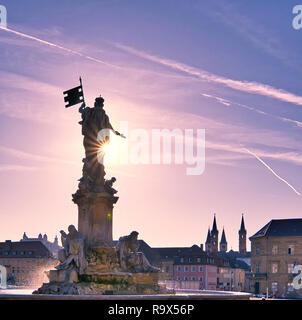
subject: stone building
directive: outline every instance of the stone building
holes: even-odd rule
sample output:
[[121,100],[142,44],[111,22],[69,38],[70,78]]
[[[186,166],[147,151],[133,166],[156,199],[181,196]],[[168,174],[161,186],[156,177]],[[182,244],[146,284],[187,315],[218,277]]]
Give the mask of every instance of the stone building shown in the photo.
[[245,276],[250,270],[249,264],[239,259],[243,256],[235,251],[210,253],[204,251],[202,246],[193,245],[192,247],[184,247],[152,248],[152,255],[149,256],[153,264],[161,268],[161,279],[166,284],[176,289],[194,289],[240,291],[248,291],[249,287]]
[[161,280],[164,280],[168,286],[170,285],[176,289],[199,289],[216,290],[217,276],[217,267],[212,256],[209,254],[204,252],[202,247],[195,245],[191,247],[172,247],[152,248],[154,255],[152,262],[156,265],[160,267],[162,271],[161,276]]
[[249,238],[251,242],[252,253],[251,258],[251,273],[250,277],[251,285],[251,292],[258,294],[267,294],[279,297],[302,296],[301,290],[294,289],[293,284],[293,279],[296,274],[293,274],[294,266],[302,264],[302,219],[280,219],[272,220],[268,223],[255,234]]
[[239,259],[237,255],[232,252],[228,253],[223,252],[219,252],[214,259],[217,266],[217,289],[227,291],[238,291],[238,292],[242,291],[249,292],[249,283],[246,278],[246,275],[249,274],[250,266],[245,262]]
[[195,289],[216,290],[217,278],[217,267],[214,262],[214,259],[208,256],[204,253],[203,255],[199,255],[195,256],[193,255],[182,257],[175,259],[174,266],[174,280],[179,283],[180,283],[179,288],[185,288],[185,284],[190,282],[191,288],[187,287],[189,289]]
[[56,235],[53,242],[49,241],[48,238],[47,234],[44,234],[43,237],[41,233],[40,233],[37,238],[29,238],[25,232],[24,233],[22,239],[19,241],[41,241],[50,251],[53,255],[54,257],[58,257],[58,252],[61,248],[58,243],[58,238]]
[[58,263],[57,259],[55,259],[47,247],[41,241],[26,241],[14,242],[7,240],[0,243],[0,264],[6,267],[9,283],[22,286],[38,286],[47,281],[47,275],[43,272],[55,267]]

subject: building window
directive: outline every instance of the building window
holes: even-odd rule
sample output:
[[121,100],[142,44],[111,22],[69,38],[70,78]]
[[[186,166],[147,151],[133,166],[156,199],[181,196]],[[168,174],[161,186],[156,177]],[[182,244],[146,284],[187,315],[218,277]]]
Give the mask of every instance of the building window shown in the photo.
[[192,262],[192,258],[189,258],[189,262]]
[[188,266],[184,266],[184,272],[188,272],[189,271],[189,267]]
[[185,276],[184,279],[186,281],[188,281],[188,277]]
[[289,255],[293,255],[294,253],[294,245],[289,245],[288,248],[288,253]]
[[199,266],[199,272],[202,272],[202,266]]
[[196,279],[195,276],[191,277],[192,282],[193,281],[197,280]]
[[255,250],[256,255],[259,255],[260,251],[259,247],[256,247]]
[[169,266],[166,266],[166,271],[168,274],[169,270]]
[[180,261],[182,264],[184,262],[184,258],[181,258]]
[[257,263],[255,266],[255,272],[258,273],[259,273],[260,267],[261,266]]
[[180,272],[181,270],[181,266],[177,266],[177,271]]
[[273,292],[277,292],[278,290],[278,282],[272,282],[272,290]]
[[278,264],[276,263],[272,263],[272,273],[278,273]]
[[272,249],[272,253],[273,255],[277,255],[278,253],[278,246],[277,245],[273,245]]
[[192,272],[196,272],[196,266],[192,266],[191,269]]
[[288,273],[293,273],[294,268],[294,264],[292,263],[290,264],[288,264]]
[[178,276],[177,279],[179,281],[181,281],[181,277]]
[[287,291],[289,292],[293,292],[294,290],[293,283],[288,283],[287,287]]
[[200,263],[201,262],[201,258],[197,258],[197,262]]
[[202,282],[203,280],[202,276],[201,278],[200,276],[199,281]]

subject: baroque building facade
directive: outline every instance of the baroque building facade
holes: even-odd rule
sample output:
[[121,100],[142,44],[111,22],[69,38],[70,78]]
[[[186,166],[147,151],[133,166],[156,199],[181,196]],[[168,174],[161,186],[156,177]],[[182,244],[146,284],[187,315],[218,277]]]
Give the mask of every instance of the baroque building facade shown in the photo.
[[295,270],[295,266],[302,265],[302,219],[279,219],[277,220],[272,220],[259,230],[259,231],[249,238],[251,242],[251,272],[250,276],[251,288],[251,293],[280,297],[302,297],[302,288],[294,288],[293,280],[299,274],[293,273]]

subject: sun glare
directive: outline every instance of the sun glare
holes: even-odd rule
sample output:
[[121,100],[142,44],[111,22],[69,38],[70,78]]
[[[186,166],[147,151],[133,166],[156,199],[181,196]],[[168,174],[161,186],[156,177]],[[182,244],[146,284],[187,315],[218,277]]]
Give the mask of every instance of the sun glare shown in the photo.
[[112,165],[117,164],[120,162],[121,151],[120,138],[118,137],[112,136],[111,138],[110,136],[110,141],[106,142],[99,147],[98,154],[98,158],[103,157],[104,165],[108,164],[112,166]]

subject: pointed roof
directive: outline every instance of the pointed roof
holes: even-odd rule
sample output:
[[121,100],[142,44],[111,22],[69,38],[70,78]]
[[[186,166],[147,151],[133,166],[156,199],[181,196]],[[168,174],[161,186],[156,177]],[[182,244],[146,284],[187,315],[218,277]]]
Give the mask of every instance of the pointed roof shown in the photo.
[[210,243],[211,243],[211,237],[210,232],[210,228],[209,226],[208,231],[206,242],[207,244]]
[[214,214],[213,226],[212,227],[212,232],[215,231],[219,231],[217,230],[216,219],[216,214]]
[[244,221],[244,218],[242,213],[242,217],[241,224],[239,232],[246,232]]
[[227,244],[227,241],[226,240],[224,228],[223,229],[220,243],[223,244]]
[[262,237],[277,236],[302,236],[302,219],[273,219],[263,227],[255,234],[248,239],[253,239]]

